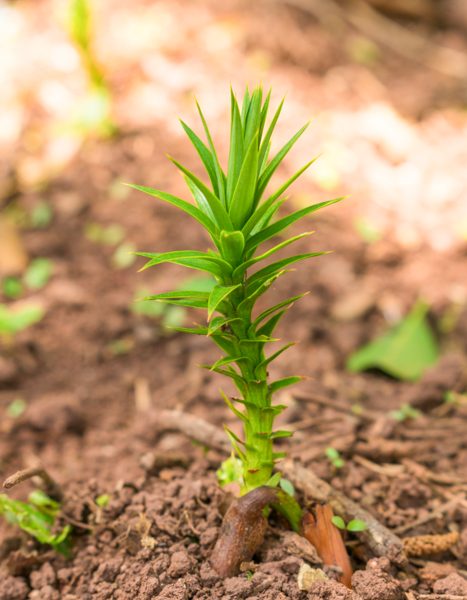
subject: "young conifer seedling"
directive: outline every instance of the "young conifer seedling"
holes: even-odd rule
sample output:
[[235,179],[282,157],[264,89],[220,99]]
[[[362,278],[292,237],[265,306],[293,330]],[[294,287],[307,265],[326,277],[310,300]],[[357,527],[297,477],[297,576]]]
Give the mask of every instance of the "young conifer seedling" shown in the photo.
[[[195,328],[183,328],[186,333],[209,336],[222,352],[222,357],[208,368],[231,379],[241,395],[237,398],[223,397],[230,410],[242,421],[244,434],[242,439],[226,427],[234,451],[241,463],[241,495],[246,494],[262,486],[278,487],[280,474],[274,474],[275,463],[285,455],[275,451],[274,440],[290,436],[291,432],[274,429],[274,420],[286,407],[272,402],[275,392],[300,380],[296,375],[271,382],[268,374],[268,365],[293,344],[288,343],[269,354],[266,350],[270,344],[278,341],[272,336],[279,320],[300,296],[287,298],[259,313],[254,309],[257,301],[292,264],[323,254],[323,252],[305,252],[270,261],[274,254],[311,233],[305,232],[271,245],[263,246],[300,219],[340,200],[339,198],[310,205],[277,218],[278,211],[285,201],[284,193],[314,161],[308,162],[273,192],[266,194],[269,182],[285,157],[306,129],[306,124],[274,155],[270,157],[271,141],[282,107],[282,101],[268,122],[270,93],[263,97],[262,88],[257,88],[250,94],[247,89],[240,107],[235,96],[231,92],[230,148],[226,172],[221,165],[207,124],[199,105],[198,109],[206,138],[205,142],[183,121],[182,126],[201,159],[210,181],[209,186],[176,160],[170,159],[182,173],[194,199],[192,203],[160,190],[138,185],[131,186],[177,207],[189,215],[203,227],[212,241],[212,247],[206,251],[185,250],[162,253],[142,252],[138,254],[148,259],[144,269],[167,262],[206,272],[214,278],[215,284],[211,291],[170,291],[151,296],[152,300],[179,306],[199,308],[207,311],[207,323]],[[283,510],[297,530],[299,517],[293,506]]]

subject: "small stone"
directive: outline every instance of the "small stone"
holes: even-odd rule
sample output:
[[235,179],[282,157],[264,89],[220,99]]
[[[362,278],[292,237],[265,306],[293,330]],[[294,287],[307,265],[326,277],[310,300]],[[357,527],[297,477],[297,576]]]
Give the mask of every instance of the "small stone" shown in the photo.
[[446,594],[462,596],[467,596],[467,580],[457,573],[452,573],[446,577],[437,581],[433,586],[433,592],[440,594]]
[[8,576],[0,579],[0,600],[26,600],[29,593],[29,589],[24,579],[19,577],[14,577]]
[[297,582],[298,586],[301,591],[308,591],[315,582],[324,580],[328,579],[324,571],[318,568],[312,568],[308,563],[303,563],[299,570],[297,578]]
[[172,555],[168,571],[169,576],[173,578],[180,577],[188,573],[192,566],[192,562],[188,554],[183,550],[176,552]]
[[362,571],[356,571],[352,577],[352,586],[356,593],[364,600],[403,600],[404,596],[403,590],[399,582],[383,571],[375,568]]

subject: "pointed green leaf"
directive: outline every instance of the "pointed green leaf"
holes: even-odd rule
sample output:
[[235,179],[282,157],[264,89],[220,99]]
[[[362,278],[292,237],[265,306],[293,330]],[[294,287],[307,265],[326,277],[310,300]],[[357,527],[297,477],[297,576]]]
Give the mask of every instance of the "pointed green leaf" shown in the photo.
[[236,408],[231,401],[227,396],[221,389],[220,391],[222,396],[225,402],[228,407],[238,418],[244,422],[248,421],[247,420],[247,416]]
[[267,309],[260,314],[254,321],[253,325],[256,326],[263,320],[273,313],[283,308],[291,305],[295,302],[303,297],[309,293],[305,291],[305,293],[294,296],[287,299]]
[[258,144],[259,142],[259,131],[261,123],[261,114],[262,92],[261,87],[257,87],[252,94],[248,112],[244,128],[244,135],[245,145],[247,146],[256,138],[257,150],[259,150]]
[[270,336],[273,332],[278,323],[286,311],[287,310],[282,310],[271,317],[261,328],[257,330],[257,336]]
[[218,182],[214,166],[214,162],[211,153],[204,143],[190,127],[185,122],[181,120],[181,125],[198,153],[205,167],[212,185],[215,193],[219,196]]
[[282,99],[274,115],[262,142],[260,148],[260,156],[259,161],[261,165],[266,161],[267,157],[267,152],[270,145],[271,138],[276,125],[282,110],[284,102],[284,99]]
[[255,234],[247,240],[246,246],[246,250],[254,249],[260,244],[287,228],[295,222],[307,215],[317,211],[325,207],[343,200],[343,197],[342,197],[318,203],[312,205],[296,211],[290,214]]
[[271,89],[270,89],[266,97],[263,105],[261,109],[261,112],[259,128],[259,142],[261,142],[264,129],[268,113],[271,96]]
[[244,452],[240,449],[239,444],[243,443],[234,432],[233,432],[225,425],[224,424],[224,429],[226,432],[230,440],[232,446],[235,451],[238,455],[242,462],[246,462],[246,456]]
[[136,252],[136,255],[151,259],[139,270],[142,271],[150,267],[167,262],[176,264],[203,271],[209,272],[219,277],[224,277],[229,275],[231,271],[230,265],[219,256],[213,253],[209,253],[187,250],[177,251],[162,253]]
[[167,326],[167,329],[178,332],[183,333],[206,336],[208,332],[207,328],[203,327],[190,328],[182,327],[171,326]]
[[287,344],[274,353],[270,356],[259,363],[255,370],[257,372],[261,369],[265,367],[274,360],[280,355],[295,344],[294,342]]
[[228,163],[227,182],[227,201],[230,208],[231,200],[242,164],[243,160],[244,148],[242,123],[236,98],[231,89],[231,119],[230,142],[230,146]]
[[278,473],[273,474],[269,480],[267,481],[265,485],[269,487],[273,487],[274,488],[278,486],[281,479],[282,474],[280,472],[276,472]]
[[214,237],[216,237],[218,229],[214,222],[205,215],[200,209],[189,203],[175,196],[149,187],[132,184],[125,184],[128,186],[176,206],[194,218]]
[[176,291],[161,293],[144,298],[144,300],[153,300],[164,303],[197,308],[207,308],[208,302],[209,294],[205,292],[201,292],[184,290],[174,290]]
[[199,189],[188,177],[184,176],[185,181],[191,192],[198,206],[203,213],[214,222],[216,222],[216,220],[210,205],[203,193]]
[[284,274],[287,271],[280,271],[273,276],[269,278],[264,281],[260,281],[249,290],[247,297],[239,304],[238,309],[239,314],[241,314],[245,311],[249,311],[253,306],[257,298],[267,291],[277,278]]
[[272,432],[270,435],[270,439],[279,439],[283,438],[292,437],[293,436],[293,432],[285,430],[279,430]]
[[277,380],[273,382],[269,385],[269,389],[271,394],[281,389],[299,382],[303,380],[303,377],[299,376],[291,376],[281,379]]
[[228,356],[220,359],[213,364],[210,368],[210,370],[214,371],[218,368],[233,363],[246,362],[250,362],[251,360],[249,357],[245,356]]
[[[241,120],[243,127],[245,126],[248,113],[250,105],[250,95],[248,86],[247,85],[244,95],[242,105]],[[231,87],[231,94],[233,94],[233,91]],[[236,97],[235,100],[236,102]]]
[[314,233],[313,231],[308,231],[310,232],[305,232],[288,239],[278,244],[269,250],[243,263],[236,268],[233,273],[233,278],[235,278],[245,271],[250,267],[257,263],[262,261],[278,251],[299,240]]
[[208,202],[215,219],[216,223],[220,229],[232,230],[233,228],[230,218],[221,201],[200,179],[175,159],[171,157],[169,157],[172,163],[187,177],[191,180],[193,186],[194,186],[201,192]]
[[235,285],[227,286],[223,286],[219,285],[215,286],[209,296],[208,309],[208,318],[210,319],[212,314],[219,306],[222,302],[228,298],[228,297],[233,291],[241,286],[241,284],[237,284]]
[[270,277],[278,271],[289,265],[309,258],[314,257],[320,256],[328,252],[314,252],[312,253],[307,253],[303,254],[295,255],[282,259],[271,264],[258,271],[251,276],[247,280],[247,285],[253,284],[256,281],[264,279],[266,277]]
[[253,209],[257,177],[258,159],[257,136],[252,139],[245,155],[236,183],[229,207],[229,214],[233,224],[237,229],[241,229],[247,220]]
[[307,128],[310,123],[307,123],[288,141],[268,164],[261,176],[258,182],[257,193],[256,199],[258,202],[272,176],[282,161]]
[[218,183],[219,195],[220,200],[223,206],[226,207],[225,188],[225,175],[222,170],[221,166],[219,162],[214,144],[205,118],[200,106],[197,101],[196,104],[200,118],[202,122],[211,152],[214,168],[216,175]]

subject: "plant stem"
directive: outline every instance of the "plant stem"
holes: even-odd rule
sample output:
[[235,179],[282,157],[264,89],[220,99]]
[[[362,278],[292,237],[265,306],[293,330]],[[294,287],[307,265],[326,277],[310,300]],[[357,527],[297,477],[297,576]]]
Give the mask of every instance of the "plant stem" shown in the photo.
[[243,422],[244,436],[244,451],[241,457],[243,466],[243,480],[242,495],[267,483],[271,477],[274,465],[273,442],[271,437],[274,417],[274,411],[271,406],[271,393],[268,386],[268,374],[266,368],[259,365],[265,360],[264,347],[264,342],[255,341],[256,334],[252,325],[251,310],[245,311],[239,311],[238,307],[246,295],[246,285],[244,279],[237,293],[232,294],[230,305],[232,316],[241,318],[239,322],[231,324],[231,329],[239,355],[248,358],[237,363],[245,384],[240,390],[245,409]]

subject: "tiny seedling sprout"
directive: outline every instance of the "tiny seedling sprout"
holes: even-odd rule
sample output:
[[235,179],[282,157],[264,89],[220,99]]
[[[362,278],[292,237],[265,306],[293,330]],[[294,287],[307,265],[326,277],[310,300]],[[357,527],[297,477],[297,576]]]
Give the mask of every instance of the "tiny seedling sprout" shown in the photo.
[[368,527],[366,523],[362,520],[358,519],[353,519],[346,523],[342,517],[336,515],[332,517],[331,522],[339,529],[345,531],[353,532],[355,533],[365,531]]
[[[230,143],[227,170],[222,169],[209,128],[200,107],[198,109],[205,136],[205,142],[183,121],[182,127],[199,155],[210,181],[209,186],[176,159],[170,159],[182,174],[194,198],[194,203],[160,190],[138,185],[132,187],[178,208],[199,223],[209,236],[213,246],[206,251],[192,250],[178,250],[167,252],[139,252],[148,261],[143,268],[170,263],[205,272],[214,278],[215,284],[211,291],[179,290],[159,293],[149,298],[155,301],[178,306],[202,309],[207,312],[207,322],[196,327],[179,329],[188,333],[207,336],[219,347],[223,355],[207,368],[232,380],[238,391],[238,397],[232,398],[222,395],[228,407],[244,426],[242,438],[229,428],[225,429],[241,467],[240,481],[242,495],[262,485],[278,486],[281,480],[280,473],[273,474],[276,462],[285,455],[274,448],[275,441],[291,436],[291,431],[274,429],[274,420],[287,407],[272,401],[276,392],[299,381],[302,377],[290,376],[271,382],[268,371],[269,365],[293,344],[288,343],[270,353],[265,350],[276,341],[274,331],[282,316],[304,293],[287,298],[260,311],[255,310],[258,299],[265,294],[278,278],[289,272],[290,266],[325,253],[318,251],[306,251],[268,262],[274,254],[313,232],[307,231],[262,247],[293,224],[323,208],[342,199],[338,198],[309,205],[278,217],[278,211],[285,202],[285,192],[314,161],[310,160],[271,193],[265,192],[285,157],[307,128],[305,124],[275,155],[270,156],[272,137],[282,109],[282,101],[268,122],[271,94],[263,95],[262,88],[256,88],[251,94],[247,88],[241,104],[231,92]],[[230,463],[230,469],[224,469],[227,479],[237,472]]]

